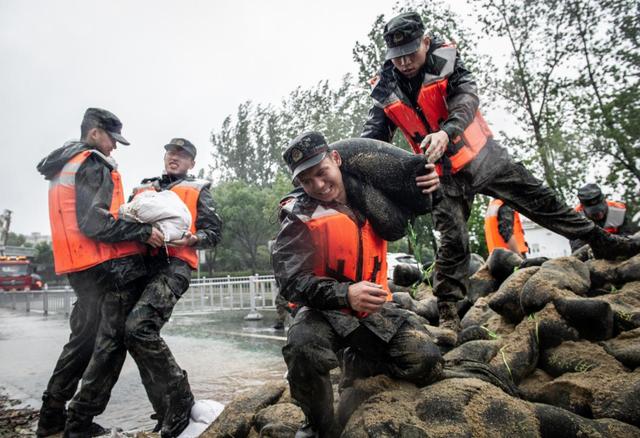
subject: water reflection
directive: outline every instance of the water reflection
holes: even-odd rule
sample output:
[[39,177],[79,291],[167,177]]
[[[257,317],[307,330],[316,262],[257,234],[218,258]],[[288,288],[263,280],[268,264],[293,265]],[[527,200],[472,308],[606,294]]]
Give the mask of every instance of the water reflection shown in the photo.
[[[187,370],[190,382],[196,398],[217,400],[226,403],[239,393],[268,381],[282,379],[286,369],[280,350],[283,344],[284,333],[272,330],[273,313],[266,313],[264,321],[243,321],[242,316],[247,312],[228,312],[212,314],[175,315],[163,330],[163,335],[180,365]],[[60,316],[45,317],[37,314],[27,315],[0,309],[0,385],[13,395],[35,406],[39,406],[39,400],[62,347],[68,336],[68,321]],[[118,382],[114,388],[108,408],[97,420],[104,425],[121,427],[125,430],[153,427],[154,422],[149,419],[152,411],[141,383],[135,363],[128,357]]]

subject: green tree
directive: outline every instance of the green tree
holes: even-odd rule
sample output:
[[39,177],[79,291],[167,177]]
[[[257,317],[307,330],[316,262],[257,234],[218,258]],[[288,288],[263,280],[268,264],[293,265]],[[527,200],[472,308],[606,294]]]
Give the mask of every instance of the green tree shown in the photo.
[[33,260],[34,263],[37,267],[37,273],[46,281],[50,281],[56,278],[56,275],[54,269],[54,260],[51,242],[40,242],[35,245],[35,254]]
[[575,58],[578,74],[574,87],[573,101],[583,139],[595,161],[606,165],[607,172],[602,177],[606,185],[616,188],[633,212],[638,210],[638,188],[640,184],[640,128],[638,124],[640,117],[640,2],[634,1],[608,0],[604,1],[582,0],[571,0],[567,2],[570,15],[570,31],[576,42]]
[[280,173],[272,185],[263,187],[241,181],[235,181],[223,182],[213,189],[213,194],[218,206],[218,211],[224,222],[223,239],[216,252],[216,264],[219,270],[244,270],[248,269],[253,272],[268,269],[270,264],[267,248],[268,241],[276,236],[278,225],[277,217],[278,205],[278,200],[288,192],[291,188],[290,182],[285,183],[285,177]]
[[571,18],[567,2],[560,0],[523,1],[513,0],[474,0],[485,33],[496,37],[505,36],[510,44],[511,54],[504,73],[493,76],[493,81],[497,96],[504,101],[508,110],[517,120],[521,133],[503,133],[507,144],[521,158],[527,159],[528,163],[541,173],[546,184],[562,197],[567,197],[579,181],[582,169],[589,158],[575,134],[575,120],[571,106],[570,73],[566,68],[575,50],[573,40],[566,30]]
[[22,234],[18,234],[13,232],[9,232],[7,238],[7,240],[6,245],[11,246],[24,246],[26,241],[26,236]]

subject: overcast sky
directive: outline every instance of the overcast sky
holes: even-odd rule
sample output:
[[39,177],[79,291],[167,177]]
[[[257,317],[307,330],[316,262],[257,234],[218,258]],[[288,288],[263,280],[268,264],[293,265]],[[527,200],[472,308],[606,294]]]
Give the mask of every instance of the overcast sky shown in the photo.
[[[78,138],[81,119],[85,109],[94,106],[106,108],[118,115],[124,123],[123,134],[133,146],[121,146],[113,154],[122,172],[126,194],[142,178],[159,174],[162,169],[163,146],[173,137],[189,138],[201,150],[195,168],[205,167],[209,161],[209,136],[240,103],[249,99],[259,103],[277,103],[297,86],[309,87],[324,79],[331,79],[335,85],[346,72],[356,72],[351,52],[355,42],[365,40],[376,15],[383,13],[390,17],[393,3],[387,0],[260,1],[158,0],[113,1],[79,0],[0,0],[0,129],[3,145],[3,170],[0,174],[0,209],[13,209],[12,231],[27,234],[35,231],[50,235],[47,206],[47,184],[34,168],[40,159],[69,139]],[[464,7],[465,1],[451,0],[453,7]]]

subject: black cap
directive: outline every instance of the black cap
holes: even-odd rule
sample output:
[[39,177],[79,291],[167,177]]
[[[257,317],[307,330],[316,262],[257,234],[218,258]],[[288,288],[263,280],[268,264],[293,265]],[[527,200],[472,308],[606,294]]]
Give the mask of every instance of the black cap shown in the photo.
[[298,174],[318,164],[326,157],[328,150],[328,145],[323,135],[318,132],[310,131],[301,134],[291,141],[283,154],[283,158],[292,173],[292,180],[296,178]]
[[578,190],[578,197],[584,209],[586,216],[593,217],[600,213],[606,214],[607,208],[604,196],[599,186],[593,183],[590,183],[585,185]]
[[194,160],[197,153],[196,147],[189,141],[183,138],[173,138],[169,143],[164,146],[165,150],[177,149],[178,148],[185,150]]
[[388,49],[386,55],[385,60],[407,55],[417,51],[424,35],[425,29],[419,14],[412,12],[407,12],[399,15],[393,18],[385,25],[383,36]]
[[118,117],[114,114],[104,109],[98,108],[88,108],[85,112],[82,124],[83,130],[87,130],[96,127],[104,130],[119,143],[126,145],[130,144],[121,134],[122,124]]

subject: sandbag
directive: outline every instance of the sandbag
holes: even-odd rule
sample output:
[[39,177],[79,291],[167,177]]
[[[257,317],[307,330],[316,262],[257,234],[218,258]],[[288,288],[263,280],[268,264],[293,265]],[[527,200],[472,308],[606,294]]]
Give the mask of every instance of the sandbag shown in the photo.
[[342,159],[342,170],[355,176],[365,184],[370,185],[382,191],[388,198],[415,214],[424,214],[431,211],[431,196],[424,196],[416,185],[415,180],[417,176],[426,174],[425,164],[427,163],[425,156],[411,153],[388,143],[372,139],[358,138],[353,138],[330,143],[329,148],[338,151]]
[[503,248],[497,248],[492,251],[486,262],[492,276],[496,279],[499,285],[517,269],[522,262],[522,258],[517,254]]
[[499,283],[492,275],[486,262],[482,267],[475,272],[469,279],[469,284],[467,292],[467,298],[471,303],[475,303],[480,297],[486,296],[495,291],[498,287]]
[[192,222],[191,212],[177,194],[170,190],[158,191],[145,191],[134,197],[132,201],[121,205],[119,209],[119,218],[127,221],[151,224],[156,226],[162,230],[166,242],[168,242],[182,238],[185,232],[189,230]]
[[640,366],[640,328],[622,333],[617,337],[601,343],[606,352],[613,356],[628,368],[634,369]]
[[507,278],[500,286],[496,292],[488,300],[488,304],[490,308],[503,316],[510,322],[517,323],[521,321],[525,315],[520,303],[520,292],[525,283],[541,268],[536,266],[528,268],[520,269]]
[[395,241],[405,236],[408,222],[417,216],[431,212],[433,196],[422,194],[421,189],[417,187],[415,180],[417,176],[426,174],[426,156],[413,154],[387,143],[372,139],[354,138],[331,143],[329,147],[339,152],[342,159],[341,169],[349,202],[367,217],[378,234],[387,241]]
[[610,305],[606,302],[597,299],[581,298],[564,298],[553,301],[558,312],[572,327],[576,328],[582,337],[589,340],[605,340],[611,338],[613,334],[614,320],[614,314]]

